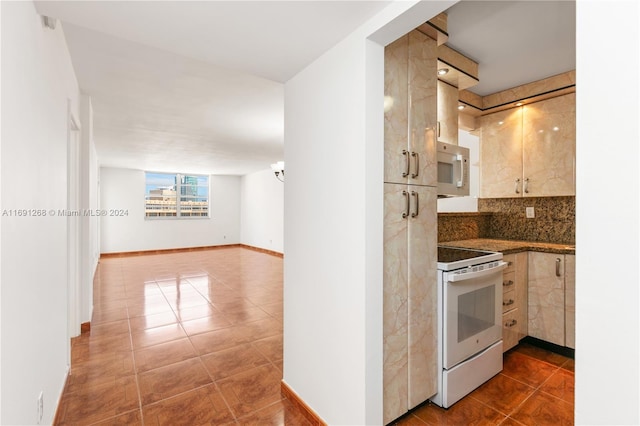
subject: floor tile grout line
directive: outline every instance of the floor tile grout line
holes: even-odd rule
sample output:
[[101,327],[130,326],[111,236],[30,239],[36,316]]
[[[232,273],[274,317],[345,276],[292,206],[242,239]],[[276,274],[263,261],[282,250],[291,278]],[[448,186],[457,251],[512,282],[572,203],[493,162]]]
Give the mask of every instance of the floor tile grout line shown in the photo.
[[495,407],[489,405],[485,402],[479,399],[471,394],[469,394],[462,398],[464,398],[468,397],[471,398],[482,405],[506,417],[509,417],[509,414],[507,414]]
[[237,423],[237,417],[235,413],[232,409],[220,387],[217,382],[214,378],[202,359],[202,355],[198,355],[198,357],[202,366],[205,370],[209,376],[212,382],[212,384],[224,402],[227,409],[232,415],[235,423]]
[[[535,390],[543,394],[548,395],[554,398],[564,402],[575,406],[575,402],[566,401],[566,400],[562,398],[552,394],[542,389],[542,384],[539,388]],[[551,378],[550,376],[549,380]]]
[[[142,408],[142,396],[141,394],[139,374],[138,370],[135,356],[135,352],[133,342],[133,334],[129,315],[128,317],[129,335],[131,347],[133,367],[134,372],[135,376],[136,386],[138,397],[138,404],[140,412],[140,419],[142,426],[146,425],[145,424],[144,414]],[[127,312],[128,314],[128,307]]]
[[562,366],[569,362],[572,358],[567,357],[563,355],[557,354],[557,355],[561,356],[566,359],[560,365],[543,360],[531,355],[526,354],[528,353],[519,352],[515,352],[518,354],[529,358],[542,363],[555,367],[562,368]]
[[91,426],[96,425],[102,423],[106,421],[112,420],[123,415],[134,412],[135,411],[140,411],[140,410],[139,406],[138,408],[126,411],[115,415],[110,417],[98,420],[87,425],[87,426]]
[[560,368],[558,366],[554,371],[550,373],[548,377],[545,378],[540,384],[536,386],[532,386],[531,384],[524,382],[521,380],[515,377],[509,375],[503,372],[499,373],[517,382],[528,386],[534,389],[535,390],[537,390],[553,376]]
[[510,378],[518,382],[526,385],[535,390],[525,397],[523,401],[515,407],[511,413],[507,414],[508,418],[509,417],[518,412],[521,407],[531,398],[538,392],[542,392],[541,387],[561,368],[557,366],[538,359],[537,358],[529,357],[534,359],[538,362],[553,366],[555,369],[543,382],[536,387],[534,387],[512,377],[505,375],[505,376]]

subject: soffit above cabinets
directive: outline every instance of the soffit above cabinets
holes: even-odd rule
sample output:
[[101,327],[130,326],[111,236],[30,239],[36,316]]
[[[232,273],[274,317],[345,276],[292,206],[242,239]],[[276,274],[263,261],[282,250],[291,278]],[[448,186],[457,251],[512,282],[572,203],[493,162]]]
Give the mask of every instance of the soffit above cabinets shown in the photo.
[[447,27],[447,14],[441,13],[427,22],[418,27],[417,30],[428,36],[437,42],[438,48],[438,70],[446,69],[446,74],[438,75],[438,79],[460,90],[467,89],[478,83],[478,63],[458,52],[445,44],[448,38]]
[[512,88],[506,90],[482,97],[468,90],[463,90],[459,92],[459,104],[465,105],[464,113],[476,117],[535,102],[571,93],[576,91],[576,72],[573,70],[568,72]]
[[466,57],[460,53],[445,45],[440,45],[438,48],[438,69],[448,69],[447,74],[439,75],[439,79],[461,90],[467,89],[474,86],[479,83],[478,76],[478,63]]

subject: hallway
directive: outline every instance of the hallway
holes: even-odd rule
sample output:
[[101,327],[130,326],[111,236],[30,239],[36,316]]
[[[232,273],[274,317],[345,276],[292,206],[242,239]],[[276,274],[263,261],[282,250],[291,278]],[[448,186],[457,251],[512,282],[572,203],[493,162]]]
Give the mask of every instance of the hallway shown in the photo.
[[282,292],[282,258],[240,247],[230,247],[207,250],[122,257],[109,257],[101,259],[94,285],[94,309],[91,331],[72,340],[72,367],[58,411],[56,425],[117,424],[174,425],[217,424],[309,424],[294,406],[281,395],[283,347],[282,326],[283,299]]

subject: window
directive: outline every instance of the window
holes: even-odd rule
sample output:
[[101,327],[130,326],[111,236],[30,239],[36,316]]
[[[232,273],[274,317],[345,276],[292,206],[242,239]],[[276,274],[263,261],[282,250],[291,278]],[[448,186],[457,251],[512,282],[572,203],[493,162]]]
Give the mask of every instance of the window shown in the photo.
[[208,176],[170,173],[161,173],[145,172],[145,217],[181,218],[190,217],[208,217],[209,209],[209,191]]

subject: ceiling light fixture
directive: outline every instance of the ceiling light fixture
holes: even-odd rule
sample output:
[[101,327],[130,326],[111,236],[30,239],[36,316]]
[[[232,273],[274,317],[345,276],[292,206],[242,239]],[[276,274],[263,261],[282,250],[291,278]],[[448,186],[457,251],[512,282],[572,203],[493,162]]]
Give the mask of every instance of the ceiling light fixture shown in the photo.
[[437,71],[437,73],[439,76],[446,75],[449,71],[450,70],[446,68],[442,68]]
[[[272,164],[271,163],[271,168],[275,175],[275,176],[279,181],[284,182],[284,161],[279,161],[279,162]],[[279,176],[282,175],[282,177]]]

